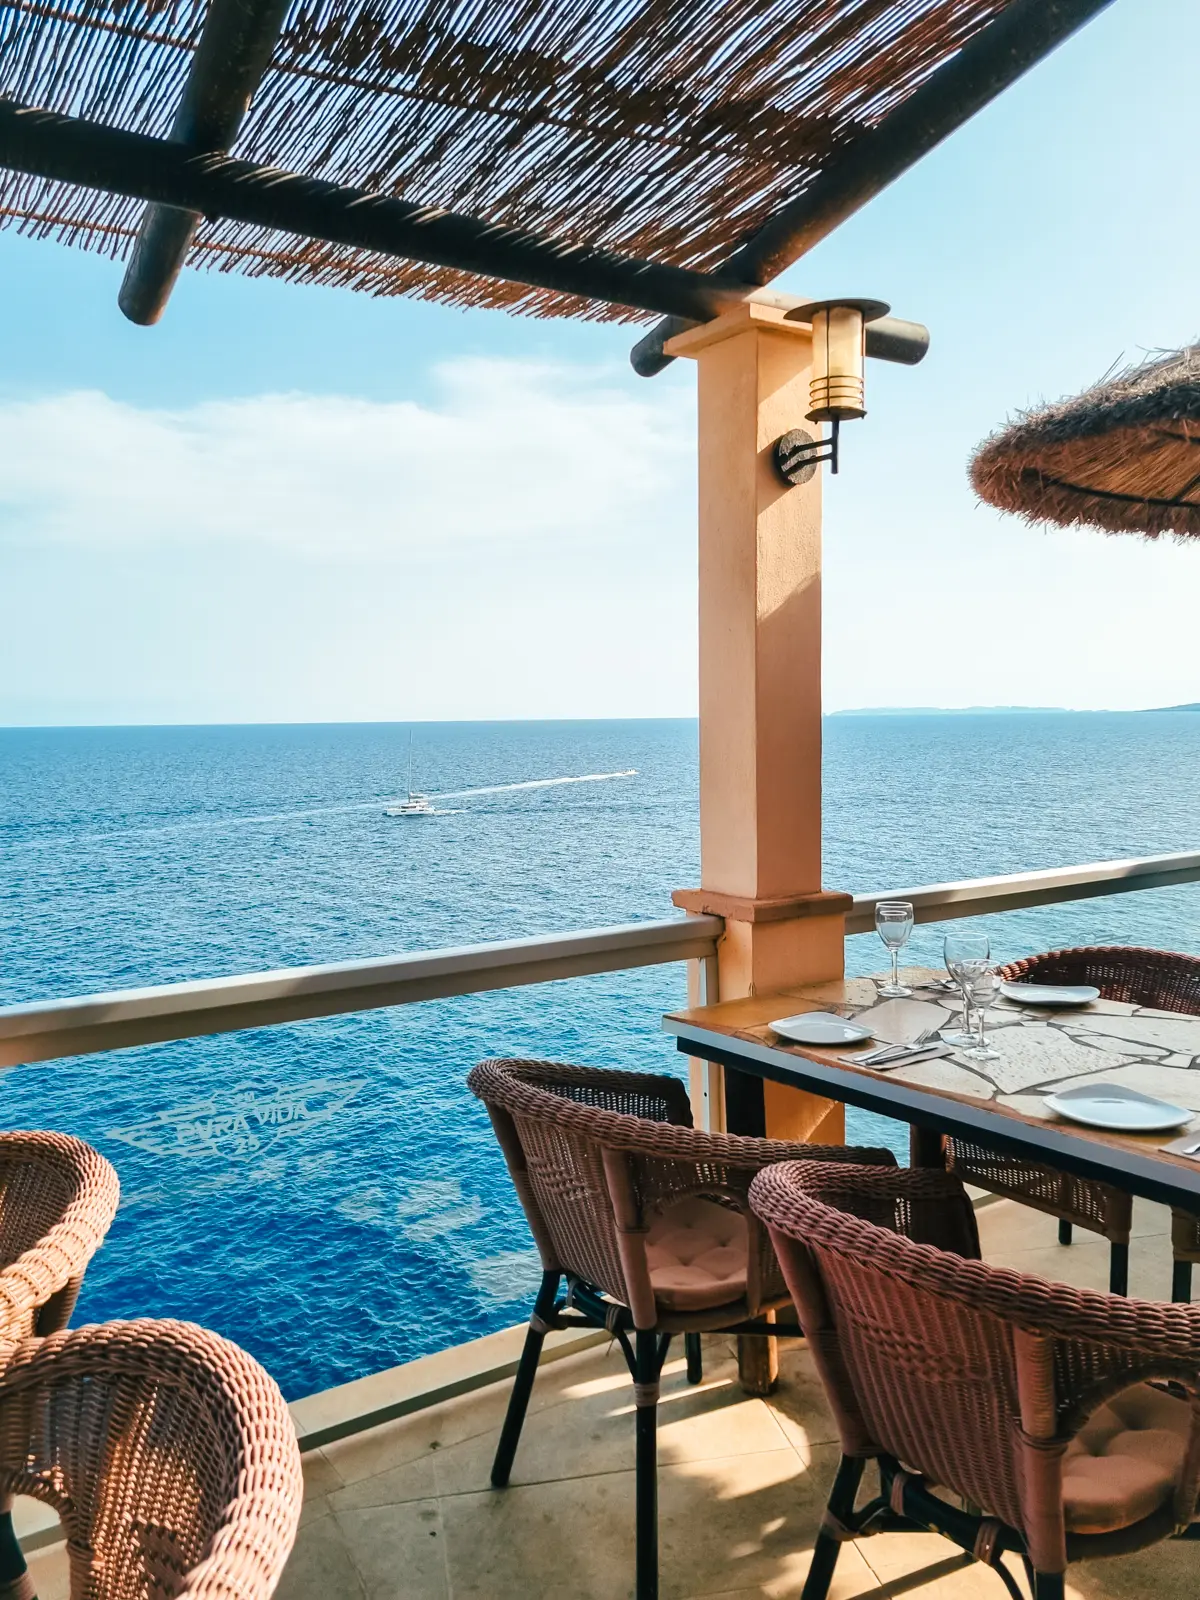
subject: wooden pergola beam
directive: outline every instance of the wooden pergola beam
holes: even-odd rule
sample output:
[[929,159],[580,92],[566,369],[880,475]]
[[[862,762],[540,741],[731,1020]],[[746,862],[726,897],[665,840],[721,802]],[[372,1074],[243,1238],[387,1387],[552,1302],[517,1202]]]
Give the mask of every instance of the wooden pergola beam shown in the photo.
[[[764,285],[813,248],[833,230],[1109,4],[1113,0],[1013,0],[1000,15],[935,72],[872,131],[853,143],[841,158],[822,170],[807,189],[782,209],[721,267],[721,277],[734,277],[750,290]],[[650,377],[663,370],[674,359],[664,351],[665,343],[689,325],[677,317],[658,325],[634,345],[630,361],[640,375]]]
[[0,166],[35,176],[117,194],[215,219],[226,218],[315,240],[456,269],[646,311],[706,321],[746,299],[747,286],[729,278],[636,259],[301,175],[209,153],[196,154],[178,143],[8,100],[0,100]]
[[[233,145],[252,98],[266,70],[281,29],[289,0],[211,0],[169,138],[192,152],[227,152]],[[153,203],[144,214],[118,298],[119,307],[131,321],[150,326],[161,317],[201,217],[199,212]]]

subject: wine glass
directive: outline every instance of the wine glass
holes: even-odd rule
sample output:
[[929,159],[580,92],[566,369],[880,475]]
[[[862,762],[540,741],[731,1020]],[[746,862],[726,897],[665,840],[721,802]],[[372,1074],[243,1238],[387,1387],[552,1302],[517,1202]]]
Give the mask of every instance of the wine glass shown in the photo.
[[879,994],[886,998],[899,998],[911,996],[913,990],[900,984],[898,966],[899,952],[908,942],[914,926],[914,909],[912,903],[899,901],[881,901],[876,905],[875,920],[876,929],[891,957],[891,981],[880,987]]
[[1000,1059],[1000,1054],[985,1035],[985,1021],[988,1008],[994,1000],[1001,983],[999,971],[987,960],[967,960],[963,963],[964,979],[975,1013],[976,1033],[971,1045],[959,1053],[973,1060],[986,1061]]
[[985,963],[990,959],[990,941],[987,935],[976,931],[959,929],[948,934],[944,941],[944,960],[947,971],[958,986],[963,1002],[963,1022],[961,1031],[943,1032],[942,1039],[955,1048],[970,1048],[976,1043],[971,1016],[971,997],[964,977],[963,964],[970,961],[981,961]]

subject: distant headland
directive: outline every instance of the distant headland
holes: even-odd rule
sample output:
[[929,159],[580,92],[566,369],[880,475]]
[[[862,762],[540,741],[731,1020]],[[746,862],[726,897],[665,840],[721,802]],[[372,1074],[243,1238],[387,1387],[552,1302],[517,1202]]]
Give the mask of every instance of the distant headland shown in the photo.
[[[1083,715],[1107,713],[1099,710],[1075,711],[1065,707],[1008,705],[1010,706],[975,706],[959,708],[950,708],[931,706],[901,707],[874,707],[846,709],[830,713],[831,717],[938,716],[957,716],[1051,714]],[[1131,714],[1200,713],[1200,702],[1137,709]]]
[[932,706],[916,707],[873,707],[848,709],[830,713],[831,717],[930,716],[955,716],[1021,714],[1060,714],[1068,712],[1068,708],[1058,707],[1013,705],[1009,706],[977,706],[958,708],[948,708]]

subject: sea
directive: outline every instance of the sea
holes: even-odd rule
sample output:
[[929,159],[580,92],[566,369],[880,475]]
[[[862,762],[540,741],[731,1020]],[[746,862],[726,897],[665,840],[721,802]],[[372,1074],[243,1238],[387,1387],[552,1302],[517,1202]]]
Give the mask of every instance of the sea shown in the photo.
[[[694,720],[27,729],[0,731],[0,1005],[671,916],[670,890],[698,883],[697,729]],[[660,1016],[685,1000],[685,969],[674,965],[20,1067],[0,1076],[0,1125],[67,1130],[95,1144],[119,1169],[124,1197],[115,1224],[86,1278],[76,1322],[145,1315],[194,1319],[237,1341],[265,1364],[292,1399],[525,1319],[538,1262],[483,1110],[464,1087],[469,1066],[486,1055],[523,1055],[681,1073]],[[1197,848],[1200,713],[1047,713],[830,716],[825,725],[825,885],[851,891],[892,890],[966,877]],[[979,919],[1001,959],[1070,943],[1142,943],[1200,953],[1200,887],[1173,887]],[[439,797],[434,817],[397,819],[383,811],[404,789],[411,732],[417,787]],[[852,1110],[849,1136],[906,1148],[903,1126]],[[868,934],[848,941],[850,971],[881,970],[883,948]],[[918,928],[909,957],[938,965],[944,929]]]

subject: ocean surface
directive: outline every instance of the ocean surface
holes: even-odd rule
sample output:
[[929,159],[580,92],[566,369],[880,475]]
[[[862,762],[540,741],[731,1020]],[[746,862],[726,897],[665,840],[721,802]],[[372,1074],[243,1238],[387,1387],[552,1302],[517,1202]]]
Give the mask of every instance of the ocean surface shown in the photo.
[[[404,789],[409,728],[395,725],[0,730],[0,1004],[670,916],[669,890],[698,882],[696,724],[686,721],[417,725],[416,783],[431,794],[496,789],[437,802],[441,815],[413,821],[385,817],[381,803]],[[125,1198],[107,1243],[89,1271],[76,1321],[135,1315],[179,1316],[209,1324],[256,1354],[292,1398],[524,1319],[537,1263],[483,1111],[463,1086],[470,1064],[488,1054],[523,1054],[678,1071],[681,1063],[657,1023],[684,995],[684,968],[670,966],[19,1068],[0,1077],[0,1124],[66,1129],[94,1143],[119,1169]],[[831,717],[825,728],[825,884],[849,890],[897,889],[964,877],[1197,847],[1200,713]],[[1131,894],[985,919],[1000,958],[1073,942],[1141,942],[1200,953],[1200,886]],[[905,1145],[904,1128],[852,1111],[851,1135]],[[884,952],[872,934],[849,942],[851,971],[880,970]],[[500,786],[629,769],[635,776],[538,788]],[[917,929],[911,955],[938,964],[942,929]]]

